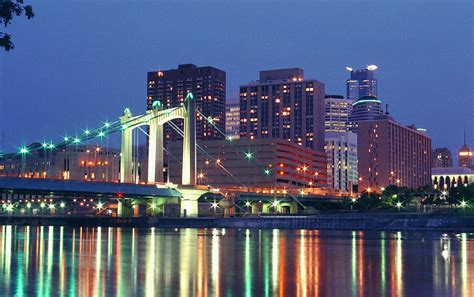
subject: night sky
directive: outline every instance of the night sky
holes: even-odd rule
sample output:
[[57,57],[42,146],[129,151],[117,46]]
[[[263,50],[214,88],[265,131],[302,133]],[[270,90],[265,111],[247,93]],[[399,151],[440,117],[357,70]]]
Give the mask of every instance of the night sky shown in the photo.
[[238,99],[238,85],[258,78],[258,71],[264,69],[295,67],[304,68],[306,79],[316,79],[326,83],[326,94],[345,94],[346,66],[363,67],[368,64],[379,65],[376,76],[379,81],[379,98],[390,106],[390,113],[400,122],[426,128],[433,139],[433,147],[444,146],[456,151],[462,144],[464,122],[467,128],[468,144],[474,148],[473,115],[474,82],[473,69],[473,4],[469,1],[372,1],[368,2],[314,1],[168,1],[26,1],[34,6],[36,16],[33,20],[17,17],[6,31],[12,34],[16,48],[8,53],[0,52],[0,132],[5,132],[5,150],[10,151],[21,145],[52,138],[57,139],[66,132],[72,134],[86,127],[94,127],[106,119],[113,120],[128,106],[135,114],[145,111],[146,71],[174,68],[183,63],[193,63],[199,66],[214,66],[227,72],[227,99]]

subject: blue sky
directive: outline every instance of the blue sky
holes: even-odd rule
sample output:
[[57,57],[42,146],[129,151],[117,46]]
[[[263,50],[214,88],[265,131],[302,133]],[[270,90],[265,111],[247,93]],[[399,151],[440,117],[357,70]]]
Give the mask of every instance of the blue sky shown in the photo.
[[474,147],[473,98],[473,4],[468,1],[191,1],[118,1],[28,1],[35,8],[36,16],[32,21],[17,17],[7,31],[13,35],[16,49],[8,53],[0,53],[0,131],[4,132],[6,150],[39,140],[59,137],[66,132],[75,133],[86,126],[93,127],[106,118],[114,119],[128,106],[137,114],[145,109],[146,73],[151,70],[173,68],[182,63],[214,66],[227,71],[228,98],[237,98],[239,84],[258,79],[258,70],[289,67],[304,67],[306,77],[323,81],[329,94],[345,94],[346,66],[361,67],[370,64],[378,64],[379,98],[390,106],[390,112],[400,122],[426,128],[433,139],[433,147],[446,146],[456,151],[462,143],[464,122],[468,131],[468,144]]

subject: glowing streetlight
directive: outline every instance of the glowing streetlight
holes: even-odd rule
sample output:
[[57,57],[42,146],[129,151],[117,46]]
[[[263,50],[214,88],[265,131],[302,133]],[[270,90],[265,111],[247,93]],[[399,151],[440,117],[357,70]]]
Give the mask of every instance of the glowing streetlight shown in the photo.
[[270,169],[264,169],[265,176],[266,174],[267,176],[270,175]]
[[460,206],[463,208],[467,207],[467,201],[463,200],[460,202]]
[[55,209],[55,205],[54,204],[50,204],[48,207],[50,208],[48,209],[52,209],[50,210]]
[[253,159],[253,152],[247,151],[249,152],[245,152],[245,158],[249,160]]
[[28,209],[32,207],[32,204],[31,203],[27,203],[26,207],[28,208]]
[[399,213],[400,211],[401,206],[402,208],[402,204],[399,200],[396,204],[396,206],[398,210]]
[[245,204],[246,207],[250,207],[251,205],[252,204],[248,201],[246,201]]
[[346,67],[346,70],[349,71],[353,71],[353,68],[351,67]]
[[372,65],[368,65],[366,69],[372,71],[374,71],[378,69],[378,66],[376,65],[370,64]]
[[66,206],[65,202],[61,202],[60,204],[60,208],[64,208]]
[[23,154],[27,154],[29,151],[26,147],[22,147],[20,150],[20,153]]

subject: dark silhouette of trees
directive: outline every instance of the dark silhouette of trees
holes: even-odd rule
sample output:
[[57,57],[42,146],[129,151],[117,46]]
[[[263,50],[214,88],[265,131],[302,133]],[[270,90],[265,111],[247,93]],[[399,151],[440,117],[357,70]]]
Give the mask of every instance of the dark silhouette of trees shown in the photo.
[[[23,13],[29,20],[35,16],[31,5],[24,5],[24,0],[0,0],[0,23],[7,27],[11,22],[14,16],[21,16]],[[14,45],[12,41],[11,35],[4,32],[0,32],[0,47],[7,51],[14,49]]]

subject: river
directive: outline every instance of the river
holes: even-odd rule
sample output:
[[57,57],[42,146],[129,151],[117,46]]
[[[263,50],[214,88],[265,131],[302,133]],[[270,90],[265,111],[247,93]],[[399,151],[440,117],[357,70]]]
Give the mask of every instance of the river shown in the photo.
[[90,228],[7,226],[0,226],[0,296],[249,296],[474,296],[474,234],[464,233],[371,232],[359,231],[196,229],[114,228],[100,227]]

